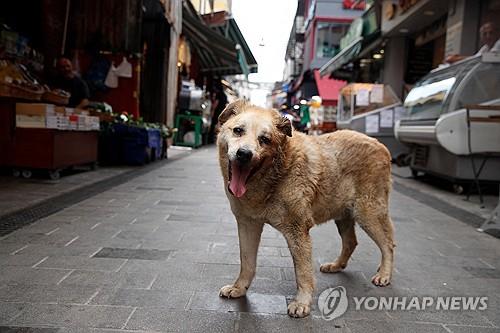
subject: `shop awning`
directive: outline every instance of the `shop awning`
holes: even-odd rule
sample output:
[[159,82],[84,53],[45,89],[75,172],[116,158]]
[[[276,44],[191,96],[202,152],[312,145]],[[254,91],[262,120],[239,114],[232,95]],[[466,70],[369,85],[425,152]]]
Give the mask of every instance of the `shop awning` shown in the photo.
[[250,73],[257,73],[258,67],[257,62],[250,49],[237,24],[233,18],[227,18],[227,12],[215,12],[217,13],[207,14],[202,16],[204,20],[211,28],[219,33],[219,34],[232,41],[237,45],[238,59],[244,74],[247,75]]
[[201,65],[201,72],[210,72],[219,75],[230,75],[243,74],[244,72],[241,65],[237,47],[235,42],[225,37],[218,32],[208,27],[194,9],[189,1],[184,1],[183,14],[183,32],[189,40],[192,45],[192,50],[199,56]]
[[324,65],[320,68],[319,73],[321,77],[328,75],[332,72],[340,68],[347,63],[352,59],[360,52],[362,43],[363,37],[358,37],[351,43],[340,51],[336,56],[331,59]]
[[329,76],[321,77],[319,70],[314,70],[314,76],[316,83],[319,95],[322,99],[324,104],[327,105],[335,104],[338,100],[340,90],[347,84],[345,81],[338,80],[327,77]]

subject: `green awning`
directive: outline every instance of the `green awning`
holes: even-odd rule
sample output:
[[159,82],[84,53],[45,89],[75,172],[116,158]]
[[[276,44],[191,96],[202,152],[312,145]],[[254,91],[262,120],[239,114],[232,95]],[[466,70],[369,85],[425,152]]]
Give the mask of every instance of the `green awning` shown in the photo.
[[353,41],[339,52],[336,56],[329,60],[326,64],[321,67],[319,71],[321,76],[329,75],[331,73],[335,71],[351,61],[351,60],[357,56],[361,49],[363,37],[359,37]]
[[189,1],[183,1],[183,31],[192,46],[192,50],[196,53],[199,58],[202,72],[208,72],[219,75],[230,75],[243,74],[244,71],[241,65],[240,56],[240,51],[236,43],[208,26],[202,19],[191,5]]
[[247,75],[250,73],[257,73],[258,67],[257,62],[250,49],[234,18],[227,18],[225,12],[216,12],[216,13],[204,15],[203,17],[210,27],[221,35],[235,43],[238,54],[238,58],[243,74]]

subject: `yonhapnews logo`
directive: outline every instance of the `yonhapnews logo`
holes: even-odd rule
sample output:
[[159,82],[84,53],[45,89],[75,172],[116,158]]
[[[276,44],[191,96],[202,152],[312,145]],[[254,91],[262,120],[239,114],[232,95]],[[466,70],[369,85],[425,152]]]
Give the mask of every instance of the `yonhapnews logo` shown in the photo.
[[346,289],[342,285],[334,288],[329,288],[323,291],[320,295],[318,301],[318,307],[324,320],[332,320],[339,317],[345,313],[347,309],[348,305],[348,301]]
[[[430,297],[426,296],[422,297],[412,296],[365,296],[361,297],[352,297],[355,310],[372,311],[423,311],[427,310],[448,311],[482,311],[488,309],[488,297],[484,296],[444,296]],[[318,307],[324,320],[332,320],[341,316],[347,311],[349,302],[346,289],[342,286],[331,288],[327,288],[319,295],[318,302]]]

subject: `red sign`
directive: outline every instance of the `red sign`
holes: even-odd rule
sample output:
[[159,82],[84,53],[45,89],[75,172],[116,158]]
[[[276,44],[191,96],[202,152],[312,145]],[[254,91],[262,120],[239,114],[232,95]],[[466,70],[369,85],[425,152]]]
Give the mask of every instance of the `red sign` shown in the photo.
[[345,9],[364,10],[366,5],[365,0],[343,0],[343,8]]

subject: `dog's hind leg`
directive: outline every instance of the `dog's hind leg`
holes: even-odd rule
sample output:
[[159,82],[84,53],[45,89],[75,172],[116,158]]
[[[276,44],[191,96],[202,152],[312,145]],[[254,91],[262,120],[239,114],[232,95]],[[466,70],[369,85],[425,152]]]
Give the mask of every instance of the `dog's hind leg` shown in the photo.
[[338,258],[334,262],[322,264],[320,267],[320,271],[324,273],[333,273],[341,271],[347,266],[348,261],[350,258],[357,245],[357,241],[355,232],[354,221],[352,218],[346,218],[341,220],[335,221],[340,235],[342,239],[342,248],[341,253]]
[[222,297],[233,298],[237,298],[245,295],[255,275],[256,269],[256,264],[258,248],[263,228],[263,224],[255,221],[238,220],[238,231],[240,247],[240,272],[239,276],[233,285],[228,285],[221,288],[219,294]]
[[394,246],[394,235],[392,223],[387,213],[376,215],[364,214],[364,216],[360,216],[360,220],[356,221],[366,233],[370,236],[380,249],[382,257],[378,271],[372,278],[372,283],[377,286],[385,286],[390,284],[393,270]]

